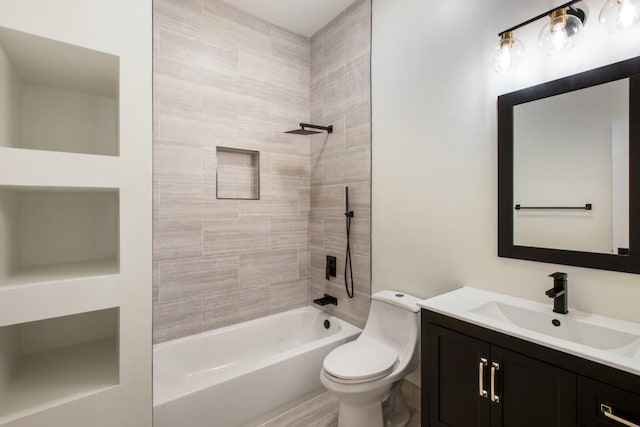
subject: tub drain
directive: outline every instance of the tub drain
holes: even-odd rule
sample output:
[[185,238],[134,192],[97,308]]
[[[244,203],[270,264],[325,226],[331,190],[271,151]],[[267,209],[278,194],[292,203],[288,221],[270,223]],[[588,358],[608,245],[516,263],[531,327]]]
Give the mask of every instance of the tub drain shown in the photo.
[[325,320],[324,321],[324,327],[325,329],[329,329],[331,326],[331,324],[329,320],[327,319]]

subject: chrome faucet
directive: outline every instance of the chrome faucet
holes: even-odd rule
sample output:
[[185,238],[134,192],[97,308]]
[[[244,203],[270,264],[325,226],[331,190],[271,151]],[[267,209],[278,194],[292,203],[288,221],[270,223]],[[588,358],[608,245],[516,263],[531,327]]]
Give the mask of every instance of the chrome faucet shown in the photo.
[[548,277],[553,277],[554,281],[553,288],[546,291],[546,295],[551,298],[553,298],[554,306],[553,310],[555,313],[566,314],[568,313],[568,286],[567,273],[559,272],[555,272]]

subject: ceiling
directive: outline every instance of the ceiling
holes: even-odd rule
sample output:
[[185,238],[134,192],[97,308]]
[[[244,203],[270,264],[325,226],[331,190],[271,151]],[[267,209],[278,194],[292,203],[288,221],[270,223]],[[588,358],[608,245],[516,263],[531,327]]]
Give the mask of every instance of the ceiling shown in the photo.
[[309,37],[314,34],[356,0],[226,0],[230,3],[236,5],[240,9],[292,32]]

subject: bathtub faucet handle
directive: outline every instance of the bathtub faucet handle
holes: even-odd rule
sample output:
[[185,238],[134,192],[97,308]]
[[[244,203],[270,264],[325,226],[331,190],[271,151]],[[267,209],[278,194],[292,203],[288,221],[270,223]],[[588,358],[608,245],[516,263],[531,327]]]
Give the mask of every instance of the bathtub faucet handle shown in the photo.
[[313,303],[318,305],[323,306],[330,304],[338,305],[337,298],[327,294],[324,294],[324,297],[322,298],[317,299],[313,300]]

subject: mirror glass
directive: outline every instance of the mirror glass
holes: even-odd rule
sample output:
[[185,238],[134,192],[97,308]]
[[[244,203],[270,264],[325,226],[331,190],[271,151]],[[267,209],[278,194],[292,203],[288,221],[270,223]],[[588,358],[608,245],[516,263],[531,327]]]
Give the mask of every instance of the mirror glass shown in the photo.
[[513,111],[513,245],[522,246],[625,255],[629,253],[629,79],[628,78],[515,105]]
[[640,273],[640,57],[638,57],[498,96],[498,256],[502,257],[635,273]]

